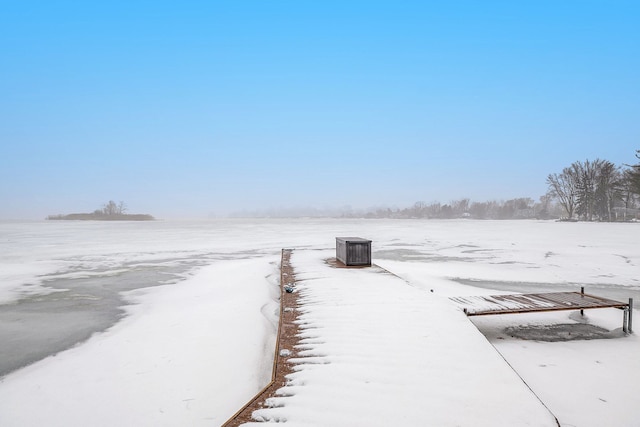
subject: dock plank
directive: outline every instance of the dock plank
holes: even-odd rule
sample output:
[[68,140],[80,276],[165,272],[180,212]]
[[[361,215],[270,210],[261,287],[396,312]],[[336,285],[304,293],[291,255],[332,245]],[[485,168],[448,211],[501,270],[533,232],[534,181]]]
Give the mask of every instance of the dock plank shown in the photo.
[[467,316],[522,313],[569,310],[578,310],[598,308],[626,308],[630,304],[580,292],[556,292],[554,293],[512,294],[481,296],[459,296],[450,298],[454,303],[462,308]]

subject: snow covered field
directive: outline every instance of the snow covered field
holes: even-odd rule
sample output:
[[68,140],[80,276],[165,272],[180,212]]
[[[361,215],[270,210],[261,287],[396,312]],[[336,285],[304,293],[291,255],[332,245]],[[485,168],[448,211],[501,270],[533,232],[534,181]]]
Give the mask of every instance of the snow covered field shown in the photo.
[[[600,224],[523,221],[451,221],[298,219],[294,220],[216,220],[197,222],[162,221],[145,223],[0,222],[0,333],[3,353],[32,364],[7,374],[0,381],[0,426],[150,425],[220,425],[268,381],[277,318],[278,264],[281,248],[297,248],[299,253],[320,256],[330,253],[336,236],[354,235],[373,239],[374,262],[405,280],[415,292],[428,294],[433,311],[453,311],[446,297],[507,291],[574,290],[583,285],[592,293],[624,300],[630,296],[640,301],[640,282],[638,278],[640,224]],[[635,335],[586,341],[542,342],[512,338],[504,333],[504,328],[523,325],[575,324],[584,320],[567,311],[559,314],[491,316],[473,321],[564,426],[635,426],[640,418],[636,403],[640,390],[639,341]],[[622,326],[620,310],[587,310],[586,321],[614,331]],[[72,329],[79,323],[91,325],[87,337],[57,345],[66,328]],[[415,333],[454,334],[452,323],[417,325]],[[411,363],[404,370],[393,373],[413,389]],[[454,400],[444,399],[438,404],[454,415],[458,410]],[[450,390],[434,372],[435,377],[425,387]],[[87,317],[87,305],[101,315],[99,323]],[[52,336],[45,332],[61,318],[65,319]],[[38,304],[38,320],[30,320],[32,304]],[[393,322],[393,315],[381,309],[380,316]],[[30,355],[33,346],[44,349],[41,355]],[[392,389],[383,400],[393,403]],[[22,337],[36,333],[31,342]],[[504,411],[518,411],[505,405]],[[124,305],[125,316],[117,310]]]

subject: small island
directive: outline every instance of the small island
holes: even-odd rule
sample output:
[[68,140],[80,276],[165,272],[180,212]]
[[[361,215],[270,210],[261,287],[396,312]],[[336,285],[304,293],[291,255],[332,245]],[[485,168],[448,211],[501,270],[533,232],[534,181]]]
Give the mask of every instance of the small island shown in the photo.
[[78,213],[66,214],[50,215],[45,219],[50,220],[82,220],[105,221],[151,221],[156,219],[152,215],[146,214],[130,214],[126,213],[126,206],[124,202],[117,203],[111,200],[101,209],[98,209],[91,213]]

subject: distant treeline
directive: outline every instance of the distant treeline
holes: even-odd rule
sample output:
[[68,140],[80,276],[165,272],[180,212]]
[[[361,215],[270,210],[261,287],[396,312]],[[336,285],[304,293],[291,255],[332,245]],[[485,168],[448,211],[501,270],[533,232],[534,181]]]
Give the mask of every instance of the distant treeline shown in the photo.
[[[607,160],[597,159],[593,161],[587,160],[583,162],[578,161],[563,169],[561,173],[550,174],[547,178],[548,190],[548,195],[559,203],[568,219],[611,221],[627,220],[630,216],[637,219],[638,211],[640,204],[640,164],[618,166]],[[636,158],[640,159],[640,150],[636,150]]]
[[146,214],[111,214],[109,215],[93,213],[76,213],[72,214],[67,214],[51,215],[47,217],[47,220],[86,220],[109,221],[148,221],[156,219],[152,215]]
[[416,202],[413,206],[401,209],[397,208],[379,208],[365,213],[351,212],[344,212],[343,217],[386,218],[417,218],[440,219],[468,218],[477,219],[529,219],[533,218],[544,219],[560,218],[560,209],[547,197],[543,197],[540,202],[535,202],[530,198],[519,198],[503,201],[473,202],[469,199],[456,200],[446,204],[435,202],[430,203]]
[[405,219],[447,219],[462,218],[485,219],[528,219],[532,218],[547,219],[561,218],[562,210],[559,204],[553,203],[549,197],[543,197],[540,202],[535,202],[529,198],[519,198],[506,201],[473,202],[469,199],[456,200],[445,204],[438,202],[427,203],[423,202],[416,202],[413,206],[405,208],[389,207],[375,207],[367,209],[355,209],[348,206],[336,209],[319,209],[311,207],[285,208],[249,212],[245,211],[232,214],[231,217],[272,218],[311,217],[318,218],[328,217],[339,218],[382,218]]
[[[627,221],[640,219],[640,164],[617,166],[609,161],[598,159],[594,161],[574,162],[560,173],[550,174],[547,178],[548,191],[536,202],[530,198],[518,198],[505,201],[473,202],[468,199],[455,200],[447,204],[417,202],[411,207],[400,209],[383,208],[364,213],[346,212],[344,216],[351,217],[388,218],[438,218],[513,219],[555,219],[597,221]],[[640,150],[636,150],[636,158],[640,159]]]
[[67,214],[51,215],[46,218],[48,220],[83,220],[106,221],[148,221],[156,219],[152,215],[146,214],[126,214],[126,206],[124,202],[117,204],[113,201],[109,201],[102,209],[98,209],[91,213],[79,213]]
[[[230,215],[236,217],[268,217],[272,218],[295,217],[389,218],[422,218],[445,219],[461,218],[484,219],[558,219],[572,221],[582,220],[589,221],[633,221],[640,220],[640,164],[615,166],[612,162],[596,159],[595,161],[575,162],[558,174],[550,174],[547,178],[548,192],[536,201],[528,197],[518,198],[502,201],[492,201],[476,202],[466,198],[443,204],[439,202],[426,203],[421,201],[410,207],[402,208],[380,207],[363,210],[346,207],[338,209],[293,208],[237,213]],[[636,158],[640,159],[640,150],[636,150]]]

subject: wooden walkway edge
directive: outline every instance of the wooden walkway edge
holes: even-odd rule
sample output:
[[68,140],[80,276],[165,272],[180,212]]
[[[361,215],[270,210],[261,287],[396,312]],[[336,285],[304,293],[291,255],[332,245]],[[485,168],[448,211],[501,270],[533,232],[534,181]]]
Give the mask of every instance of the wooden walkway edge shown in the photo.
[[286,375],[293,372],[286,360],[295,354],[295,345],[297,341],[298,326],[295,322],[297,318],[298,292],[292,292],[295,288],[295,277],[293,269],[290,263],[291,249],[282,249],[280,272],[280,302],[279,319],[271,381],[257,394],[220,427],[235,427],[248,422],[256,422],[252,418],[252,413],[256,410],[264,407],[267,399],[274,396],[277,390],[286,384]]

